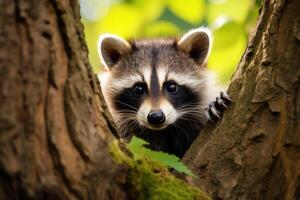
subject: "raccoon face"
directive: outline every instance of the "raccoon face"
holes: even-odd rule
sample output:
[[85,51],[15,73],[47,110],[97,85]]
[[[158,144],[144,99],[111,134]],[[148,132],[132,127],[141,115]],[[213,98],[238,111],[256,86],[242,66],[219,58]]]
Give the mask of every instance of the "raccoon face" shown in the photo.
[[141,129],[162,130],[170,126],[180,125],[181,121],[193,119],[200,119],[205,120],[205,116],[203,112],[207,90],[206,81],[206,71],[204,65],[210,50],[210,33],[205,29],[200,28],[188,32],[179,39],[159,39],[155,40],[127,41],[115,35],[105,34],[101,36],[98,45],[98,49],[101,61],[105,68],[105,72],[99,75],[103,94],[114,119],[121,130],[121,132],[126,129],[134,132]]

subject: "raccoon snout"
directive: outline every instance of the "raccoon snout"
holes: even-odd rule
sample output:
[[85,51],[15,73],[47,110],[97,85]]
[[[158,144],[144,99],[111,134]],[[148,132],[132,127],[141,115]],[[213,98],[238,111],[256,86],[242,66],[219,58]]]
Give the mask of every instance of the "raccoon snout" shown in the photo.
[[160,110],[158,111],[152,111],[148,114],[147,119],[148,123],[152,125],[157,125],[155,126],[162,125],[165,121],[166,119],[164,113]]

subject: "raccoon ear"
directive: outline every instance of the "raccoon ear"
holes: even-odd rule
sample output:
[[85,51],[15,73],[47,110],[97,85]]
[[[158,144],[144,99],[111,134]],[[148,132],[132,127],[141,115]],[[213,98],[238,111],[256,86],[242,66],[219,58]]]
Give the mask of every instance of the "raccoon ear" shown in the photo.
[[197,29],[190,30],[190,31],[183,35],[177,43],[178,48],[182,50],[182,51],[186,53],[199,64],[203,64],[206,61],[209,54],[212,41],[211,40],[211,32],[206,28],[199,28]]
[[126,54],[130,53],[132,48],[129,42],[128,42],[122,38],[116,35],[110,34],[104,34],[99,37],[98,44],[98,52],[101,62],[107,70],[110,70],[113,66],[115,64],[120,60],[120,58]]

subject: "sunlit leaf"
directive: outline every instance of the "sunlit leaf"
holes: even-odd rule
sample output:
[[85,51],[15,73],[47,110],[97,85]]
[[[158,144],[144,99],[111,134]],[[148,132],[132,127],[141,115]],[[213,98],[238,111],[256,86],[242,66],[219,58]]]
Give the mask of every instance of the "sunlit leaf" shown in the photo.
[[247,31],[248,32],[250,33],[255,26],[256,22],[258,18],[259,8],[257,6],[253,6],[253,7],[249,13],[247,19],[247,23],[245,24]]
[[173,12],[178,16],[187,21],[193,24],[199,24],[201,21],[205,13],[205,7],[204,0],[167,0],[167,3],[172,12]]
[[149,144],[143,140],[136,137],[133,137],[128,145],[128,148],[133,155],[135,160],[142,159],[140,158],[145,158],[159,163],[162,165],[172,168],[181,173],[184,173],[190,176],[195,177],[196,177],[192,172],[191,170],[187,168],[187,166],[182,163],[179,158],[173,155],[166,153],[158,151],[153,151],[143,146],[147,144]]
[[242,26],[232,21],[224,24],[222,26],[215,30],[213,35],[214,37],[213,47],[214,49],[227,48],[233,45],[240,36],[244,34],[244,31]]
[[83,23],[85,24],[85,29],[84,29],[86,41],[88,46],[89,52],[89,59],[93,68],[95,72],[99,72],[100,66],[100,60],[98,56],[97,46],[97,42],[99,34],[100,31],[97,31],[97,26],[98,22],[96,21],[85,21],[84,19]]
[[165,7],[165,5],[164,0],[145,0],[147,1],[134,0],[134,5],[140,10],[141,16],[142,17],[143,17],[145,21],[151,21],[156,19],[160,16],[163,11]]
[[219,17],[226,17],[233,20],[237,22],[244,22],[246,18],[251,7],[252,1],[248,0],[247,1],[243,0],[210,0],[208,6],[208,15],[207,17],[209,24],[213,24]]
[[179,31],[178,27],[171,23],[166,21],[161,21],[153,23],[147,25],[144,30],[143,33],[144,36],[147,37],[159,37],[174,36],[178,35],[180,33],[180,29]]
[[147,143],[147,142],[134,136],[133,137],[130,142],[127,146],[128,148],[132,153],[135,160],[140,159],[144,156],[143,152],[145,148],[143,146],[149,143]]
[[[221,35],[222,31],[218,32],[220,33],[216,33],[216,43],[224,37],[232,37],[230,38],[226,38],[229,40],[227,41],[232,41],[232,45],[228,45],[224,42],[220,41],[220,44],[217,44],[213,45],[212,51],[208,62],[208,67],[213,70],[216,71],[218,76],[223,83],[228,82],[242,55],[244,51],[246,44],[246,39],[247,37],[245,32],[239,32],[239,34],[233,34],[228,36],[228,32],[224,32],[224,36]],[[220,38],[220,39],[217,39],[217,37]]]
[[81,5],[80,9],[82,17],[89,20],[96,20],[103,16],[107,11],[109,7],[111,2],[108,0],[100,0],[102,1],[96,0],[80,0],[80,5]]
[[99,31],[104,32],[108,32],[113,33],[125,38],[129,38],[133,37],[137,35],[143,23],[143,17],[141,17],[141,10],[140,10],[136,7],[132,6],[128,4],[118,4],[113,6],[112,6],[108,13],[102,20],[99,25]]

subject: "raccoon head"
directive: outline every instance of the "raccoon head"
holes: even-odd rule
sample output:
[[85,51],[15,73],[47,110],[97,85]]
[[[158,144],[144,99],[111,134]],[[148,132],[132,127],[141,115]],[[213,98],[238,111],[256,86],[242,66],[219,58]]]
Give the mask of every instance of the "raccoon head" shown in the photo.
[[205,68],[205,63],[210,52],[211,40],[210,32],[206,29],[200,28],[188,32],[178,39],[163,39],[149,40],[127,41],[115,35],[107,34],[101,35],[98,44],[98,49],[100,58],[105,70],[99,77],[103,94],[115,121],[123,134],[132,134],[138,131],[150,129],[158,131],[164,129],[169,126],[176,126],[185,120],[196,119],[203,122],[206,118],[203,109],[207,102],[206,98],[208,93],[207,78],[207,74]]

